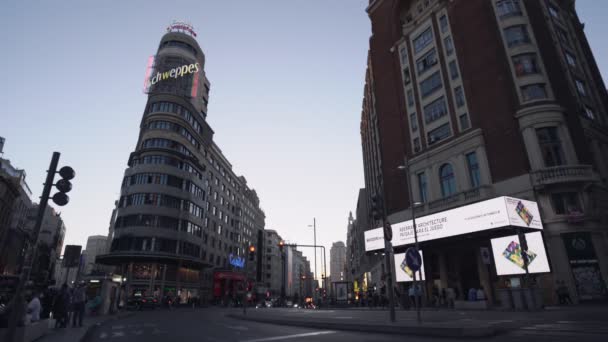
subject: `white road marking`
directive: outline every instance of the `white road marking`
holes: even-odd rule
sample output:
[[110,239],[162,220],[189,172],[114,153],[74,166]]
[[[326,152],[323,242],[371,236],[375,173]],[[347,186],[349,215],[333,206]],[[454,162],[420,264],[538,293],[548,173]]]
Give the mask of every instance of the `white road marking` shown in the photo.
[[112,326],[112,330],[115,330],[124,329],[124,326],[122,325],[115,325],[117,326]]
[[237,330],[241,330],[246,331],[244,330],[249,330],[249,328],[245,326],[239,326],[241,325],[234,326],[221,324],[225,327],[229,329]]
[[335,319],[351,319],[354,317],[350,316],[340,316],[336,317],[332,317]]
[[132,334],[137,335],[142,335],[144,331],[142,330],[137,330],[132,332],[134,333]]
[[240,341],[243,342],[254,342],[273,341],[290,339],[304,337],[323,335],[337,333],[334,331],[318,331],[320,332],[305,333],[292,335],[278,336],[272,337],[246,340]]
[[106,337],[108,336],[105,332],[101,334],[100,334],[99,338],[102,339],[108,338]]
[[125,336],[124,332],[120,331],[116,332],[113,332],[112,334],[112,338],[119,337],[123,337]]

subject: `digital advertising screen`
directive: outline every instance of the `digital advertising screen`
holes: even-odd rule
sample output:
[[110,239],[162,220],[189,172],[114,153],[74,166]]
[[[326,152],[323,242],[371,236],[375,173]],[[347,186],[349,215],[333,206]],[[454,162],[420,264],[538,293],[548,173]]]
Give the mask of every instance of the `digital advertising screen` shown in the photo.
[[[405,260],[405,253],[401,253],[399,254],[394,254],[395,276],[396,282],[413,282],[413,273],[411,269],[406,265]],[[419,252],[422,258],[422,264],[420,272],[416,273],[417,280],[426,280],[425,276],[424,267],[424,256],[421,250]],[[423,279],[418,279],[421,275]]]
[[[506,237],[491,239],[492,249],[497,275],[504,275],[525,274],[524,263],[520,241],[518,235],[513,235]],[[528,269],[529,273],[545,273],[550,272],[549,264],[542,236],[540,232],[525,233],[525,235],[528,246]]]

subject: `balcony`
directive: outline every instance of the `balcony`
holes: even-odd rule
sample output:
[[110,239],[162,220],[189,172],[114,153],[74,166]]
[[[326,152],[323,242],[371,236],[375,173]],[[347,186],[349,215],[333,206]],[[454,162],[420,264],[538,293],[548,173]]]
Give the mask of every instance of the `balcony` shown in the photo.
[[558,166],[546,168],[531,172],[532,183],[534,187],[542,187],[548,185],[560,183],[579,182],[593,182],[599,180],[598,176],[592,169],[591,165],[564,165],[562,166]]

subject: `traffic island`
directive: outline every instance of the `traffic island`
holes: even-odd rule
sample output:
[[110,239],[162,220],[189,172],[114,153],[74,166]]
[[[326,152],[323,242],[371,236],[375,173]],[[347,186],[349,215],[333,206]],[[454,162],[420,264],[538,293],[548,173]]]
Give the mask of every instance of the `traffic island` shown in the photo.
[[323,320],[299,318],[298,319],[273,316],[256,315],[256,312],[252,312],[246,315],[240,314],[227,314],[225,317],[262,323],[295,326],[311,328],[337,330],[354,331],[370,333],[423,336],[438,337],[467,338],[484,338],[496,335],[497,330],[488,324],[482,323],[472,325],[440,323],[422,323],[410,322],[382,323],[376,322],[372,324],[365,322],[353,320],[339,321],[341,320],[329,319]]

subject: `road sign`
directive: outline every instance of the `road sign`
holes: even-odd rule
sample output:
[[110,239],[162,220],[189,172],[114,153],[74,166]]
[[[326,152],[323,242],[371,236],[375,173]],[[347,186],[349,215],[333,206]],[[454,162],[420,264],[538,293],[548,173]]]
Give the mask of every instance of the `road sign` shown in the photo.
[[384,227],[384,238],[388,241],[390,242],[392,240],[393,234],[392,230],[391,225],[388,221],[385,221],[384,224],[383,229]]
[[405,256],[406,265],[414,272],[415,272],[419,271],[422,264],[422,258],[419,252],[414,248],[409,247],[406,251]]

